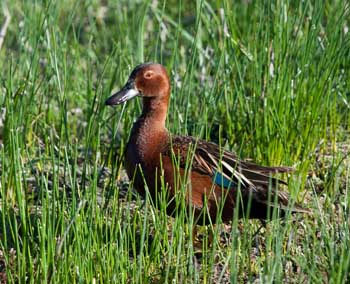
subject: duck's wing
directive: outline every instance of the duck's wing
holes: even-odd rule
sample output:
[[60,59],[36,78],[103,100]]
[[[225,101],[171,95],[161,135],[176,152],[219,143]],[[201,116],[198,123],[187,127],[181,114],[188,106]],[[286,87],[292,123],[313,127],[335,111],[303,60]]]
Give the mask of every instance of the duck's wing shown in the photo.
[[179,158],[181,168],[184,167],[189,163],[192,157],[191,166],[192,170],[214,177],[215,175],[220,174],[225,178],[231,180],[236,184],[240,184],[241,188],[249,188],[254,189],[263,186],[283,184],[287,184],[284,181],[273,177],[270,175],[277,173],[285,173],[293,171],[294,169],[290,167],[270,167],[260,166],[253,163],[247,162],[240,159],[233,153],[220,148],[217,144],[205,141],[188,136],[172,136],[169,149],[172,150],[175,157]]
[[[277,173],[287,173],[295,170],[291,167],[271,167],[261,166],[240,159],[233,153],[220,148],[217,144],[205,141],[188,136],[171,136],[170,145],[167,150],[169,155],[171,150],[173,155],[179,162],[179,166],[184,168],[191,164],[191,170],[201,173],[212,177],[213,183],[226,188],[239,188],[243,194],[252,194],[254,199],[264,204],[273,206],[274,200],[277,192],[277,201],[280,208],[285,209],[288,207],[289,199],[288,193],[278,190],[274,190],[281,184],[287,185],[285,181],[271,176]],[[296,204],[291,211],[307,212],[309,211]]]

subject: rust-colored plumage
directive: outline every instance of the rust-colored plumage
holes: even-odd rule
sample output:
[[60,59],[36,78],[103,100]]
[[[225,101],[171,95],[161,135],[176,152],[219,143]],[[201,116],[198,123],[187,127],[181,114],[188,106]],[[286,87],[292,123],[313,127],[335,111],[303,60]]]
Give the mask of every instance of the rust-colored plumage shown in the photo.
[[[265,167],[241,160],[234,154],[221,148],[216,144],[187,136],[175,136],[170,134],[165,127],[165,123],[170,95],[170,82],[166,70],[162,65],[154,63],[146,63],[138,66],[133,70],[125,86],[106,101],[106,105],[114,105],[122,103],[136,96],[141,96],[143,100],[143,111],[138,120],[134,123],[126,150],[125,165],[129,178],[134,181],[134,186],[140,194],[145,194],[145,181],[154,200],[161,186],[161,180],[164,179],[168,189],[169,204],[167,210],[169,215],[173,214],[175,207],[173,199],[180,187],[186,186],[186,202],[191,204],[198,222],[202,222],[210,217],[212,223],[217,220],[218,209],[222,207],[221,220],[225,222],[232,220],[234,211],[238,210],[239,217],[245,216],[251,218],[267,219],[268,207],[278,207],[282,214],[290,207],[288,193],[276,189],[281,184],[287,183],[270,175],[277,173],[285,173],[294,170],[289,167]],[[299,205],[295,204],[290,210],[296,212],[309,212]],[[236,204],[239,199],[240,205]],[[249,206],[250,211],[246,212]]]

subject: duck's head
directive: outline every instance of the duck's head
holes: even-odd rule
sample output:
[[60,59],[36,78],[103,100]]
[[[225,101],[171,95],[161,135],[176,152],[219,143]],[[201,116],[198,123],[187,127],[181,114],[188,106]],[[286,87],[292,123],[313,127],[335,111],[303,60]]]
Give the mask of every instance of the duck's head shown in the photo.
[[120,104],[129,100],[137,96],[140,96],[144,98],[163,99],[168,99],[170,91],[170,82],[165,67],[160,64],[154,63],[148,63],[140,64],[132,71],[127,82],[122,89],[117,92],[112,94],[112,96],[107,99],[105,103],[107,105],[115,105]]

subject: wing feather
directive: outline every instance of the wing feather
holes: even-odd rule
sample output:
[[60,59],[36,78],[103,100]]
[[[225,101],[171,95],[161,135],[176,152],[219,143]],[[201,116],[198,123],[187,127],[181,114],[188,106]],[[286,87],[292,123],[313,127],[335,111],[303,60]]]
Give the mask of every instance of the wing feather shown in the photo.
[[[280,184],[287,185],[285,181],[271,176],[277,173],[287,173],[295,170],[290,167],[270,167],[257,165],[253,163],[241,160],[233,153],[222,149],[216,144],[198,139],[188,136],[172,136],[170,145],[164,149],[164,153],[170,150],[174,153],[178,153],[180,157],[180,166],[184,167],[188,161],[186,157],[189,152],[193,153],[192,170],[212,177],[214,183],[217,179],[217,174],[221,175],[226,179],[230,180],[235,187],[239,187],[242,191],[247,193],[251,192],[255,193],[254,198],[260,202],[271,206],[275,206],[273,201],[277,193],[278,205],[280,208],[285,210],[288,206],[289,195],[285,192],[275,190]],[[310,212],[297,204],[291,210],[299,212]],[[271,194],[270,202],[268,196],[269,189]],[[220,183],[226,185],[231,183]]]

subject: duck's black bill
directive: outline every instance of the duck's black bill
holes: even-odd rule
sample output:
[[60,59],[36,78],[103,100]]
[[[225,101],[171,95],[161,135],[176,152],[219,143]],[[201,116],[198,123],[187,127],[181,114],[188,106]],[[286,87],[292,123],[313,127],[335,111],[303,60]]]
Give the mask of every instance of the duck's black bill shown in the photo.
[[135,85],[131,82],[128,82],[121,90],[115,93],[105,101],[105,105],[111,105],[109,106],[116,105],[117,105],[125,102],[129,100],[138,95],[139,95],[139,93],[134,86]]

